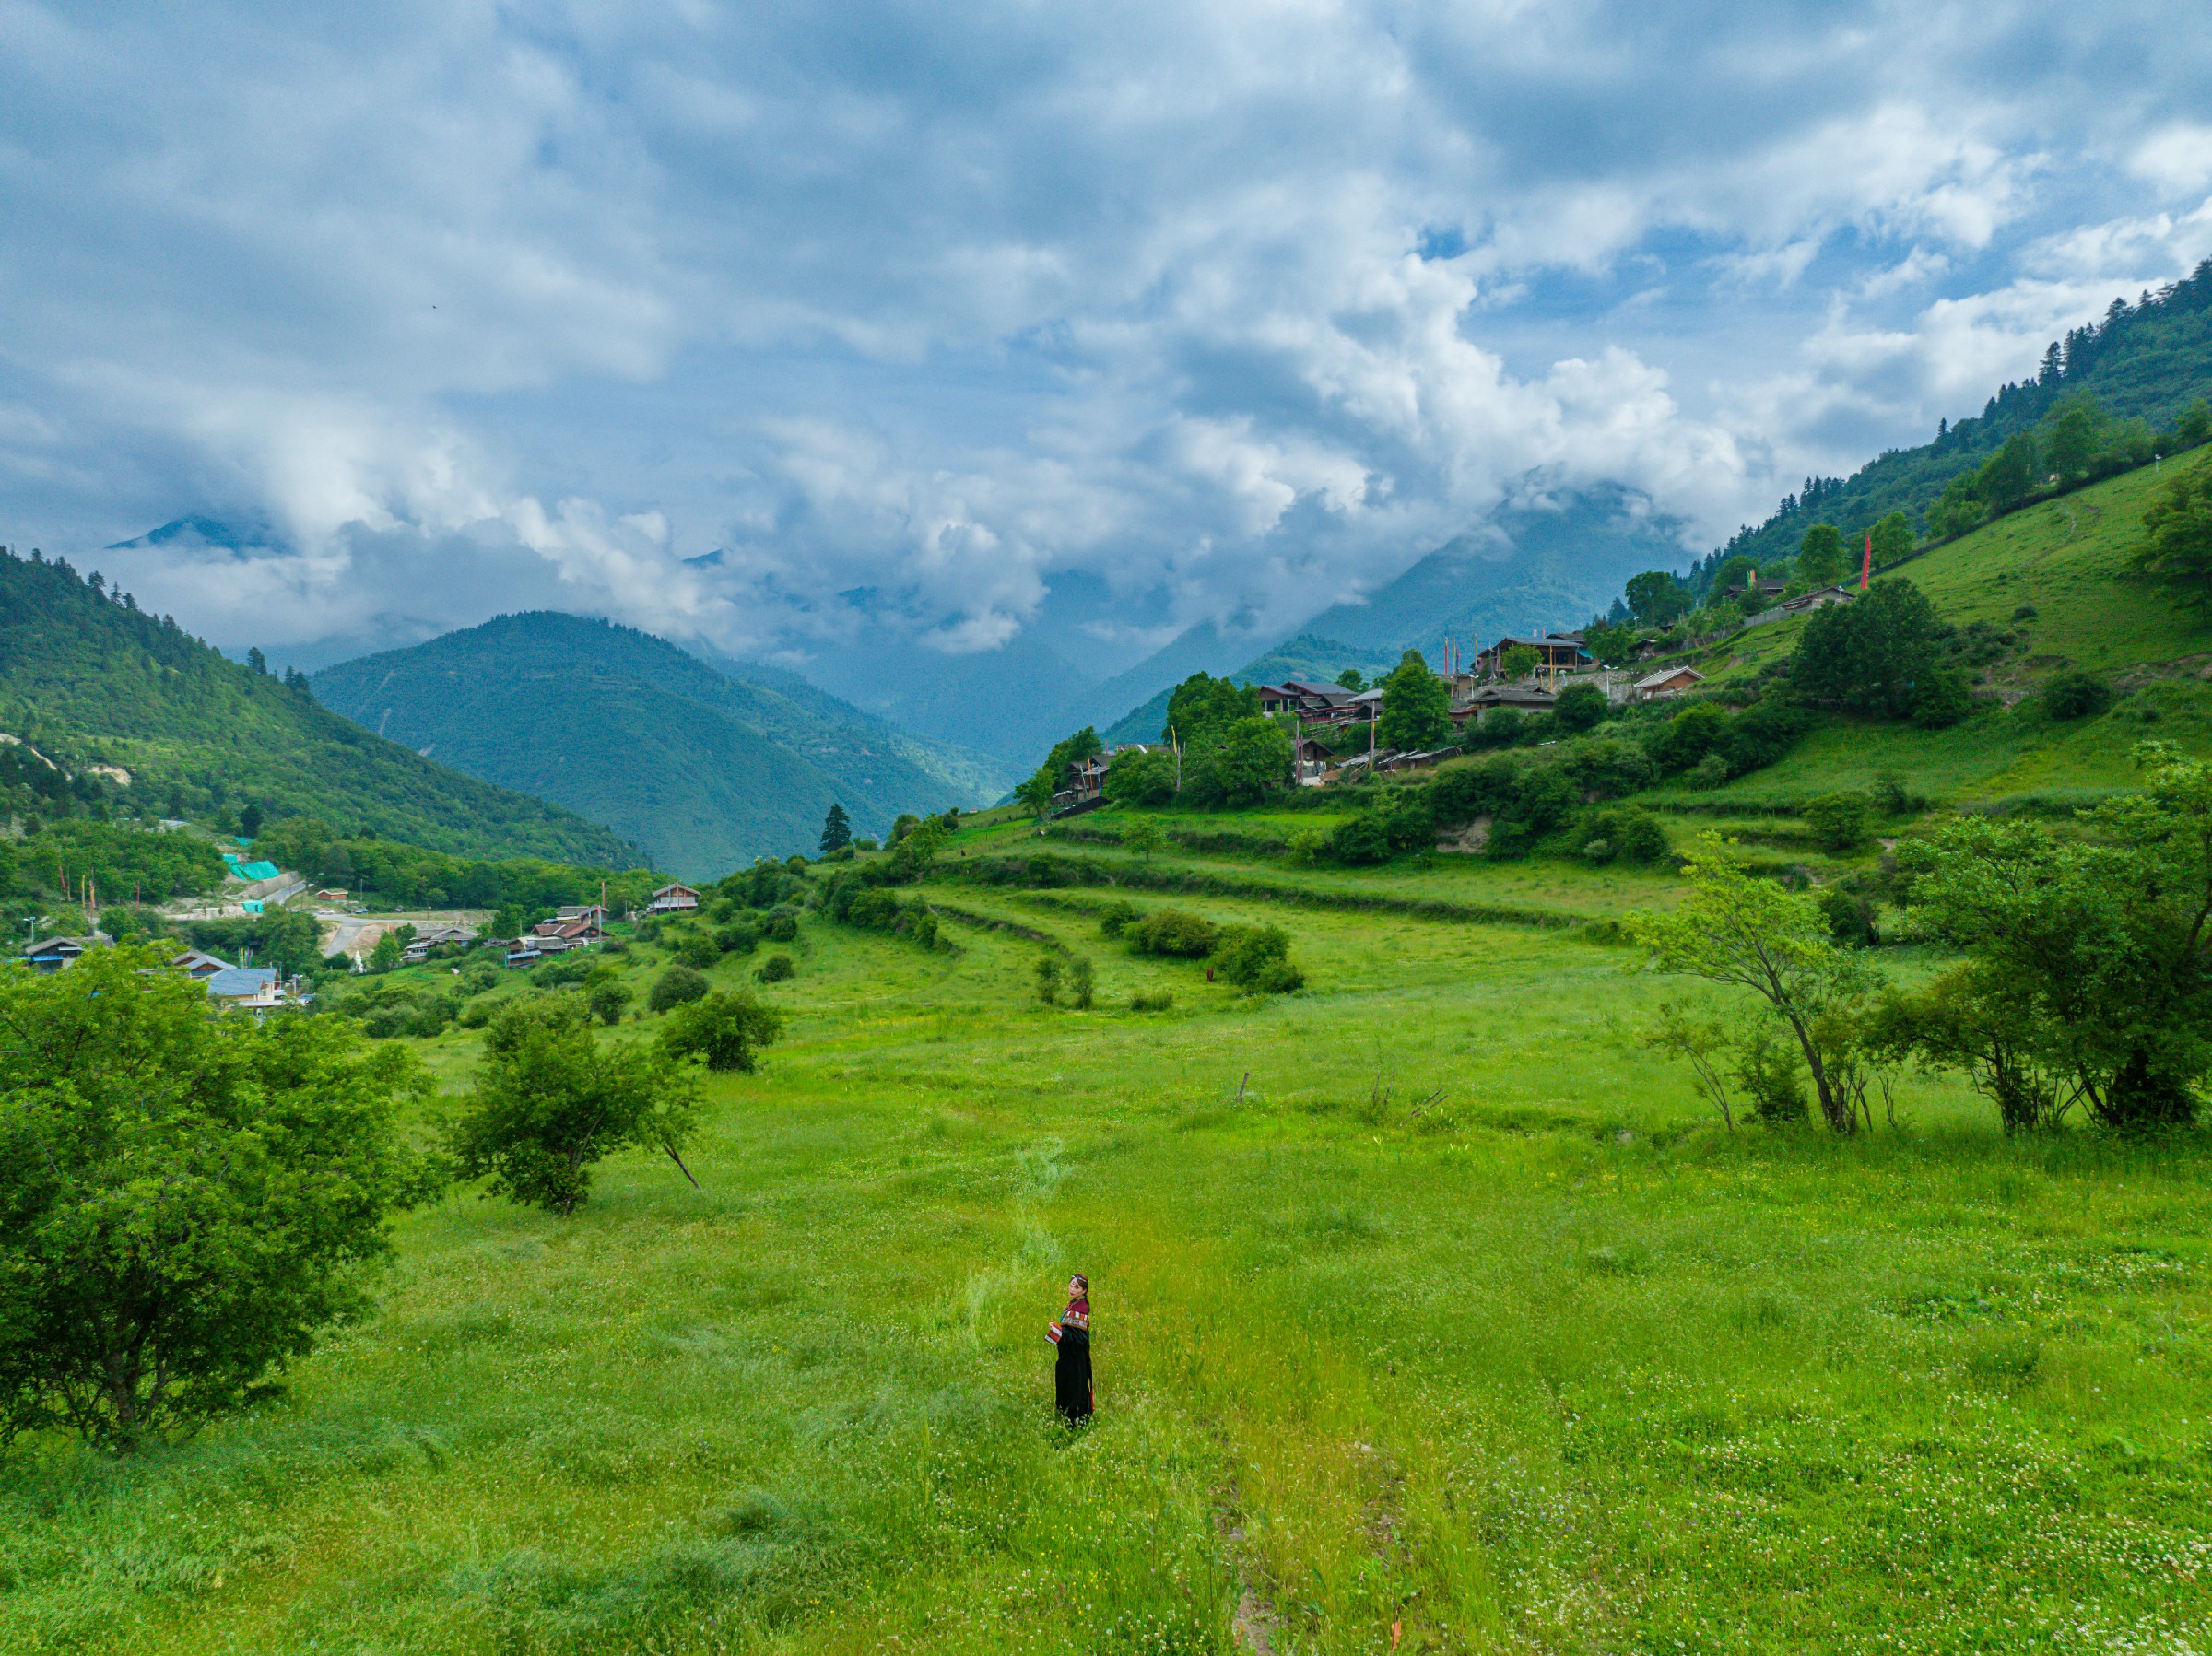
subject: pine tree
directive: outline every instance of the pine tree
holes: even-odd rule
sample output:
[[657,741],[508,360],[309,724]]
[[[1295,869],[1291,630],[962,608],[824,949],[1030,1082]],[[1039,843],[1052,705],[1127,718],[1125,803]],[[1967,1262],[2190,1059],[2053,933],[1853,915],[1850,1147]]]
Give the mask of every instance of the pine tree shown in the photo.
[[833,803],[826,816],[819,841],[819,851],[826,855],[850,844],[853,837],[849,816],[840,803]]

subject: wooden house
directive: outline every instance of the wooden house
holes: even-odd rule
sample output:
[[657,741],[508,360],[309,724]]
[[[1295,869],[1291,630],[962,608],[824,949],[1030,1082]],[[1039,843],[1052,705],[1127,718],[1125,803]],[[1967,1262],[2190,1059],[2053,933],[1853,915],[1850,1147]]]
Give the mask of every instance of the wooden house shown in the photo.
[[649,915],[695,912],[700,905],[700,894],[696,890],[681,884],[673,883],[655,891],[646,910]]
[[1638,680],[1631,687],[1631,698],[1639,703],[1673,698],[1704,682],[1704,675],[1686,665],[1677,665],[1653,672]]

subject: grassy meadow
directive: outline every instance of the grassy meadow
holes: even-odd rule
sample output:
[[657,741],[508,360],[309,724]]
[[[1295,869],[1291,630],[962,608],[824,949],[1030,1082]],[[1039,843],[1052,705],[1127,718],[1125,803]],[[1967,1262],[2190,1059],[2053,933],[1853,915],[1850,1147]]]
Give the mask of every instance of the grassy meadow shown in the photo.
[[[456,1192],[405,1220],[378,1315],[295,1366],[289,1397],[177,1448],[112,1462],[58,1440],[18,1443],[0,1462],[0,1650],[175,1652],[1231,1651],[2202,1650],[2212,1647],[2212,1201],[2200,1142],[2004,1141],[1983,1106],[1946,1081],[1908,1080],[1892,1122],[1856,1144],[1718,1121],[1633,1032],[1668,986],[1581,932],[1191,891],[1171,899],[1218,920],[1268,918],[1290,930],[1309,989],[1270,1001],[1241,996],[1189,964],[1136,959],[1098,935],[1095,888],[1029,890],[950,880],[928,890],[947,915],[944,948],[806,921],[795,978],[763,991],[791,1019],[759,1075],[712,1079],[694,1190],[664,1157],[606,1162],[587,1208],[566,1222]],[[1660,877],[1445,860],[1372,877],[1580,914],[1661,899]],[[1092,1277],[1100,1415],[1075,1436],[1053,1423],[1046,1325],[1072,1269]],[[1048,947],[1086,954],[1099,971],[1096,1010],[1038,1005],[1033,965]],[[465,1078],[477,1037],[459,1030],[415,1045],[449,1086]],[[1167,1012],[1124,1011],[1136,992],[1172,993]],[[1018,830],[983,828],[955,848],[979,853]],[[1906,948],[1882,957],[1904,975],[1934,965]]]

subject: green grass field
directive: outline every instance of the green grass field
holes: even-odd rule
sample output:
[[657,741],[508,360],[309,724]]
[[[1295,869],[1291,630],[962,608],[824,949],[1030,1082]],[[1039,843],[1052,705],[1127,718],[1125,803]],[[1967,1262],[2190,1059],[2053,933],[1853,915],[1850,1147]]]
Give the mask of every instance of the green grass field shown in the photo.
[[[150,1652],[1232,1651],[2203,1650],[2212,1644],[2212,1196],[2201,1142],[2004,1141],[1981,1104],[1945,1081],[1909,1081],[1897,1122],[1857,1143],[1719,1123],[1632,1030],[1667,987],[1573,930],[1271,902],[1257,895],[1135,896],[1288,927],[1311,987],[1263,1002],[1099,937],[1093,887],[1027,890],[948,879],[928,888],[952,919],[940,950],[806,920],[794,980],[765,991],[792,1019],[759,1075],[714,1080],[695,1192],[664,1158],[605,1163],[590,1205],[568,1222],[454,1193],[406,1220],[380,1314],[296,1367],[290,1398],[173,1449],[112,1463],[59,1440],[17,1443],[0,1466],[0,1650]],[[1373,877],[1595,914],[1661,898],[1662,878],[1477,863]],[[1092,1276],[1100,1415],[1079,1437],[1053,1423],[1046,1324],[1071,1268]],[[1046,944],[990,923],[1024,927],[1095,961],[1101,1004],[1089,1013],[1037,1005],[1032,968]],[[414,1042],[449,1086],[465,1078],[476,1036]],[[1138,990],[1173,994],[1162,1013],[1122,1011]],[[1934,962],[1891,949],[1883,963],[1908,976]],[[1273,866],[1273,879],[1367,879]]]

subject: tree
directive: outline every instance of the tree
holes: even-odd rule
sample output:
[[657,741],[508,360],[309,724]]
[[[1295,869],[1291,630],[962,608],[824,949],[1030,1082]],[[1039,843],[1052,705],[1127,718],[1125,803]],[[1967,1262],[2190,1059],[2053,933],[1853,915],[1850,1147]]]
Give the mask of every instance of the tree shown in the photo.
[[2108,1125],[2133,1128],[2194,1121],[2212,1053],[2212,767],[2158,743],[2137,750],[2149,773],[2147,790],[2085,814],[2097,840],[2063,840],[2036,823],[1968,818],[1912,850],[1915,903],[1947,939],[1969,950],[1983,975],[1961,989],[1983,1016],[2014,1032],[2035,1064],[2056,1075]]
[[1068,974],[1069,1004],[1077,1009],[1090,1010],[1095,1003],[1095,969],[1088,957],[1077,956],[1070,964]]
[[668,967],[654,982],[648,995],[649,1009],[655,1014],[666,1013],[678,1005],[702,998],[709,992],[709,985],[702,972],[688,965],[677,964]]
[[560,992],[511,1003],[487,1025],[483,1054],[463,1112],[452,1124],[448,1141],[465,1177],[489,1179],[486,1192],[570,1216],[588,1198],[591,1164],[628,1147],[657,1145],[680,1163],[680,1148],[695,1130],[698,1093],[694,1081],[653,1048],[641,1045],[599,1046],[581,996]]
[[1638,635],[1632,628],[1600,621],[1590,626],[1584,632],[1584,646],[1594,659],[1603,664],[1613,664],[1629,659],[1638,641]]
[[1802,537],[1796,559],[1796,572],[1815,587],[1841,581],[1846,569],[1841,531],[1832,523],[1818,523],[1810,527]]
[[257,675],[266,675],[268,669],[265,653],[257,647],[249,648],[245,664],[251,671]]
[[1163,751],[1124,754],[1117,757],[1103,780],[1103,794],[1110,804],[1154,807],[1169,804],[1175,795],[1176,761],[1172,754]]
[[1611,707],[1603,690],[1591,683],[1576,683],[1569,686],[1559,692],[1552,710],[1552,716],[1561,728],[1573,734],[1581,734],[1594,728],[1606,717]]
[[612,1026],[619,1023],[632,998],[632,990],[618,982],[603,982],[588,990],[587,1003],[592,1013],[604,1025]]
[[1955,537],[1968,532],[1979,524],[1987,512],[1987,506],[1980,495],[1975,474],[1967,473],[1953,477],[1927,515],[1931,534],[1942,538]]
[[1347,667],[1337,675],[1335,681],[1337,686],[1350,692],[1357,693],[1366,688],[1366,682],[1360,670],[1355,667]]
[[1851,604],[1821,607],[1808,620],[1793,658],[1791,682],[1801,695],[1851,711],[1901,715],[1910,711],[1917,683],[1936,665],[1936,645],[1945,630],[1930,602],[1910,581],[1894,576],[1878,582]]
[[921,825],[922,818],[914,813],[901,813],[893,821],[889,833],[889,842],[895,845]]
[[1637,619],[1648,625],[1665,627],[1688,610],[1689,600],[1675,576],[1667,572],[1654,570],[1637,574],[1627,582],[1625,593],[1627,603]]
[[1142,858],[1148,859],[1164,847],[1165,836],[1159,823],[1149,818],[1137,818],[1124,829],[1121,838],[1123,847]]
[[240,814],[240,831],[242,838],[252,840],[259,837],[264,820],[264,813],[257,804],[249,803]]
[[1656,1020],[1637,1033],[1640,1045],[1689,1063],[1700,1092],[1719,1110],[1724,1124],[1732,1133],[1735,1122],[1722,1064],[1731,1047],[1731,1030],[1719,1017],[1694,1010],[1680,999],[1671,998],[1662,1002]]
[[912,827],[893,846],[889,860],[889,872],[895,882],[907,883],[921,878],[952,838],[956,829],[948,825],[943,817],[933,817]]
[[1863,792],[1841,791],[1819,795],[1806,803],[1802,812],[1820,848],[1835,853],[1853,850],[1865,842],[1870,801]]
[[1499,659],[1499,677],[1509,682],[1521,680],[1532,675],[1543,662],[1542,653],[1533,646],[1517,643],[1502,652]]
[[1848,1135],[1857,1130],[1855,1106],[1832,1072],[1832,1057],[1816,1039],[1816,1024],[1826,1013],[1864,997],[1874,979],[1859,955],[1836,947],[1816,899],[1752,875],[1727,859],[1718,841],[1709,838],[1704,851],[1684,872],[1690,889],[1681,904],[1669,914],[1632,916],[1629,928],[1634,940],[1650,950],[1654,969],[1746,988],[1760,998],[1788,1026],[1813,1080],[1823,1119],[1833,1133]]
[[1200,804],[1238,807],[1253,805],[1266,794],[1287,785],[1291,757],[1290,738],[1277,722],[1256,714],[1229,726],[1192,756],[1186,784]]
[[1886,567],[1911,554],[1917,541],[1906,512],[1900,511],[1889,513],[1876,523],[1871,532],[1873,563],[1877,568]]
[[1448,741],[1452,731],[1449,690],[1441,679],[1430,671],[1420,652],[1407,649],[1395,667],[1382,682],[1382,708],[1376,734],[1382,746],[1403,750],[1427,750]]
[[1048,1007],[1057,1004],[1061,980],[1061,967],[1058,958],[1050,953],[1037,959],[1035,969],[1040,1002]]
[[833,803],[826,816],[819,839],[818,849],[822,854],[827,855],[850,844],[853,839],[852,826],[848,816],[841,803]]
[[2068,483],[2088,476],[2097,457],[2107,419],[2099,407],[2094,396],[2083,391],[2063,399],[2041,421],[2041,453],[2046,469]]
[[2168,479],[2143,515],[2144,539],[2132,550],[2132,567],[2172,585],[2185,603],[2212,606],[2212,461],[2206,461]]
[[2212,403],[2201,397],[2192,403],[2177,419],[2176,438],[2183,448],[2195,447],[2212,440]]
[[1188,677],[1171,694],[1165,726],[1186,751],[1206,743],[1209,735],[1260,713],[1257,688],[1239,686],[1225,678],[1216,679],[1202,671]]
[[370,1047],[340,1018],[210,1016],[204,985],[164,968],[168,950],[94,949],[67,971],[42,978],[16,968],[0,973],[0,1439],[19,1430],[63,1427],[116,1451],[198,1426],[274,1390],[267,1375],[312,1350],[322,1329],[359,1320],[370,1308],[361,1268],[390,1253],[388,1217],[435,1191],[431,1167],[407,1145],[400,1127],[402,1103],[429,1096],[428,1077],[399,1048]]
[[2031,492],[2038,479],[2036,443],[2031,434],[2023,430],[2009,437],[2002,447],[1983,464],[1975,478],[1975,493],[1999,513],[2018,505]]
[[404,957],[404,946],[395,931],[384,931],[372,947],[367,965],[367,970],[380,973],[388,972],[400,965]]
[[660,1035],[663,1051],[673,1061],[697,1058],[711,1071],[751,1073],[756,1067],[758,1050],[775,1041],[782,1031],[783,1016],[746,992],[712,993],[675,1009]]
[[1953,667],[1929,667],[1916,682],[1912,702],[1912,716],[1914,725],[1928,729],[1944,729],[1959,723],[1974,711],[1974,699],[1964,675]]

